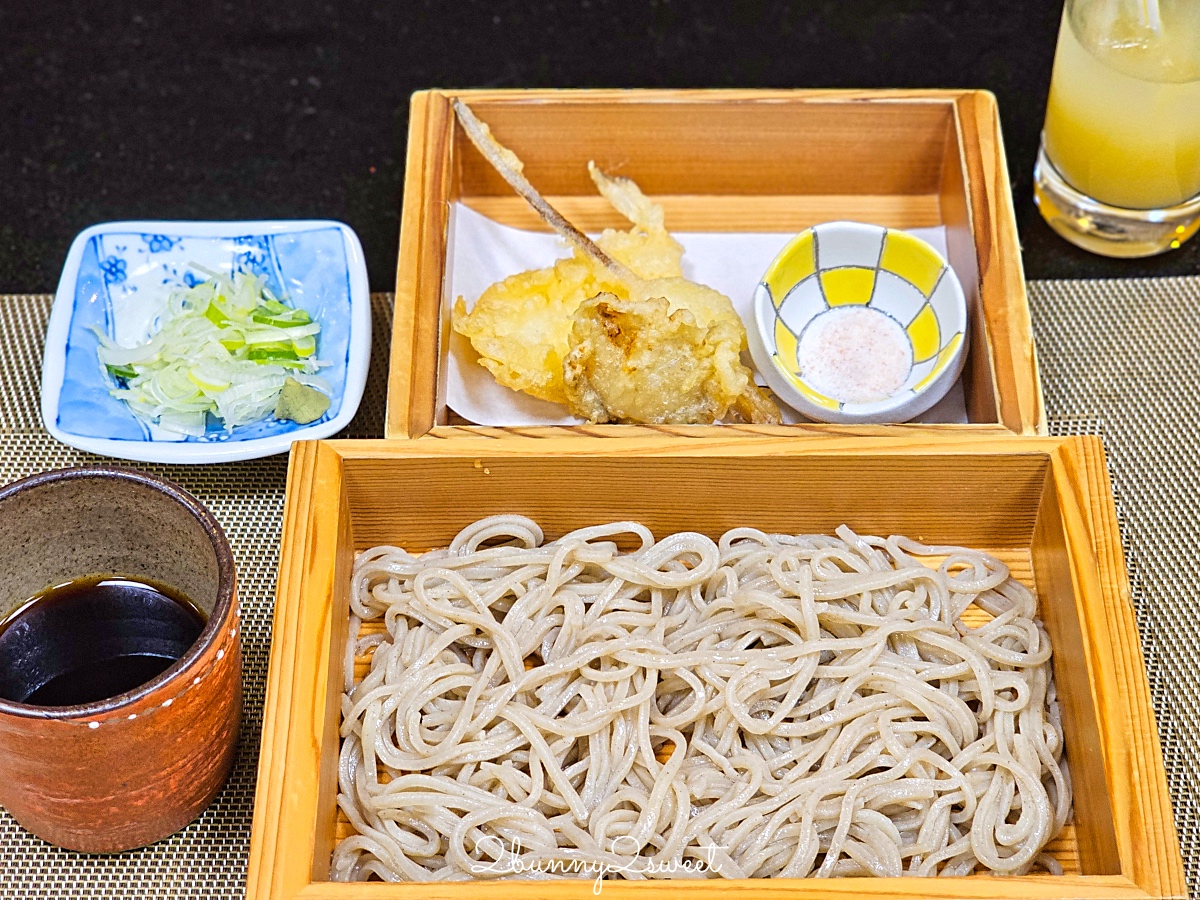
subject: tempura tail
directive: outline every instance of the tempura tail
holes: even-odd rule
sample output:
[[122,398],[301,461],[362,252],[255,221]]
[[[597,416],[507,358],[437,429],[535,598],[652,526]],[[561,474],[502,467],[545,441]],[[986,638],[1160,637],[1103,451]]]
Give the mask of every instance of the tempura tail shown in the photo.
[[513,189],[529,203],[548,225],[570,243],[605,267],[618,278],[632,285],[643,281],[626,266],[610,256],[548,203],[521,172],[521,162],[513,152],[499,143],[491,133],[489,127],[476,116],[465,103],[455,97],[451,102],[459,122],[472,143]]

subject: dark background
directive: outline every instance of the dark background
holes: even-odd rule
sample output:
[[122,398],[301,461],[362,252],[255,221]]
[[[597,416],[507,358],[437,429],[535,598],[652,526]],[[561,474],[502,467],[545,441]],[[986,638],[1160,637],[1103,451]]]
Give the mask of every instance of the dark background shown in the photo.
[[1167,256],[1138,261],[1104,260],[1075,249],[1048,231],[1030,200],[1030,178],[1042,121],[1061,5],[1055,0],[798,0],[790,3],[686,2],[679,0],[423,0],[375,0],[164,3],[0,0],[0,292],[52,291],[71,238],[89,223],[122,218],[337,218],[352,225],[365,247],[373,290],[391,290],[394,274],[409,94],[424,87],[745,87],[984,87],[998,96],[1029,278],[1058,278],[1200,273],[1200,238]]

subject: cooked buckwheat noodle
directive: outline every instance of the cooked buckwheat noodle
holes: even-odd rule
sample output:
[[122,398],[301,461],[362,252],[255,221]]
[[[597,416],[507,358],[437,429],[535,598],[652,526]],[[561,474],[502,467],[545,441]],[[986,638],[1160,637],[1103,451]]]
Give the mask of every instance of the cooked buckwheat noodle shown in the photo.
[[[891,537],[776,535],[736,527],[716,542],[698,533],[676,533],[660,541],[634,521],[584,528],[549,543],[531,519],[500,515],[467,526],[446,548],[417,555],[385,545],[359,555],[353,578],[337,801],[355,830],[336,847],[331,870],[335,880],[437,881],[508,877],[750,877],[950,875],[1062,870],[1043,850],[1068,819],[1071,797],[1048,637],[1036,616],[1036,599],[1000,561],[982,552]],[[354,684],[353,658],[371,655],[368,675]],[[359,637],[362,620],[381,620],[386,632]],[[917,558],[944,557],[935,569]]]

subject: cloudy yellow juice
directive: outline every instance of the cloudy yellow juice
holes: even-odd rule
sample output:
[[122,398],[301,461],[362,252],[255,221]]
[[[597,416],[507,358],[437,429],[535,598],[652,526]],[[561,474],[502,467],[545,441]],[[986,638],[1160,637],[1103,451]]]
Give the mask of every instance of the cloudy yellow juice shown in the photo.
[[[1069,3],[1060,31],[1044,130],[1045,149],[1055,167],[1072,187],[1093,199],[1117,207],[1147,210],[1173,206],[1200,195],[1200,20],[1200,0],[1189,0],[1179,21],[1168,20],[1154,28],[1148,26],[1136,2],[1108,4],[1104,18],[1087,15],[1082,3]],[[1106,4],[1091,4],[1093,10]]]

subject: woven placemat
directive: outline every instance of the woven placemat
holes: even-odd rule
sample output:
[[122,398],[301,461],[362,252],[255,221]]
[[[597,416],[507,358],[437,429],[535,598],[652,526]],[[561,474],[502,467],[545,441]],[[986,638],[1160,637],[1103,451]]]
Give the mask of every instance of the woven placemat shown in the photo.
[[[197,821],[172,837],[150,847],[113,857],[79,855],[56,848],[23,831],[7,813],[0,809],[0,898],[241,898],[244,893],[271,628],[287,465],[286,454],[257,460],[208,466],[136,464],[138,468],[170,479],[196,495],[218,517],[234,550],[242,609],[244,714],[237,760],[227,784]],[[52,297],[47,295],[0,296],[0,484],[47,469],[100,462],[111,465],[123,463],[70,448],[53,439],[40,425],[40,374],[42,349]],[[391,329],[391,295],[373,295],[373,349],[367,385],[358,413],[340,437],[382,437],[386,396],[386,371]]]
[[[1056,434],[1099,433],[1104,436],[1114,480],[1119,515],[1190,892],[1200,897],[1200,811],[1192,794],[1200,758],[1200,582],[1193,562],[1200,557],[1200,500],[1195,473],[1200,470],[1200,356],[1200,278],[1127,281],[1031,283],[1031,302],[1051,431]],[[139,466],[175,481],[199,497],[221,521],[235,550],[243,609],[245,716],[238,758],[228,783],[200,819],[178,834],[151,847],[114,857],[83,856],[54,848],[28,834],[0,809],[0,898],[242,898],[247,863],[287,461],[281,457],[212,466]],[[54,441],[41,427],[38,403],[41,352],[51,296],[0,296],[0,484],[37,471],[100,460]],[[383,431],[391,297],[375,294],[373,361],[361,409],[343,437],[378,437]]]

